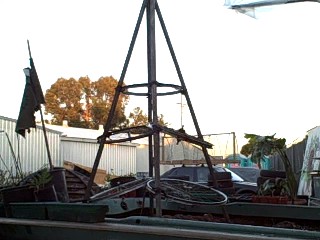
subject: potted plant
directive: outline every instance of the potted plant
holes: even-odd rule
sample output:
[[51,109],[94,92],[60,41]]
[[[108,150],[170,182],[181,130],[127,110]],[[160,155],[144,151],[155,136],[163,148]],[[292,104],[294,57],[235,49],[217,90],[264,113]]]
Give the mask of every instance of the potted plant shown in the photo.
[[288,183],[287,179],[279,178],[271,179],[271,178],[266,180],[263,184],[261,184],[257,192],[257,196],[253,197],[253,202],[271,203],[274,204],[287,204],[288,200],[288,196],[290,191],[288,187]]
[[[258,167],[261,168],[261,161],[263,161],[264,157],[270,155],[277,153],[280,157],[284,166],[286,174],[286,190],[291,201],[294,202],[297,197],[297,191],[298,185],[289,159],[286,153],[286,144],[285,146],[286,139],[282,138],[279,139],[274,137],[276,135],[268,136],[261,136],[253,134],[245,134],[245,138],[249,139],[247,144],[243,146],[241,150],[241,154],[243,154],[247,156],[251,155],[252,161],[257,163]],[[266,183],[266,185],[270,185],[270,183]],[[284,183],[282,183],[282,184],[284,188]]]
[[31,186],[35,188],[34,194],[35,194],[36,201],[40,202],[41,201],[58,201],[58,200],[54,185],[52,183],[52,176],[48,168],[42,168],[33,175],[31,181]]

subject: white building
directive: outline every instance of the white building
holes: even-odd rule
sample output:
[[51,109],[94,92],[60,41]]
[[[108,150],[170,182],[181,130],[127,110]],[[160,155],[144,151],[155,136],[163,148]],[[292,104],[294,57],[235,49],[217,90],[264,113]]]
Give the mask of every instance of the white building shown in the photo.
[[[91,168],[95,160],[99,145],[96,139],[103,134],[102,125],[99,130],[69,127],[66,121],[62,126],[46,124],[46,130],[52,162],[54,166],[63,166],[65,161]],[[14,163],[10,151],[9,145],[6,136],[7,134],[12,143],[15,153],[19,153],[23,171],[29,172],[37,170],[48,163],[48,159],[42,126],[38,125],[36,129],[31,129],[31,133],[26,133],[26,138],[19,136],[15,133],[16,120],[3,117],[0,116],[0,151],[1,157],[5,160],[0,162],[1,169],[5,168],[4,164],[12,167]],[[143,138],[134,141],[114,144],[106,144],[102,154],[98,168],[108,173],[120,176],[123,175],[135,174],[138,176],[147,176],[149,172],[149,155],[148,138]],[[202,150],[192,145],[185,142],[177,143],[176,139],[161,134],[161,138],[160,161],[172,164],[160,165],[160,173],[164,172],[173,166],[176,160],[197,160],[204,159]]]

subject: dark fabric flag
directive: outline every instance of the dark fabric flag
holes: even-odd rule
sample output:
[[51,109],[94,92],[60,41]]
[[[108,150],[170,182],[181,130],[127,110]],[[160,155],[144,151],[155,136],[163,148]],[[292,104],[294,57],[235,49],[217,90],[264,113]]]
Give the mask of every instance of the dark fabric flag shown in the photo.
[[45,104],[45,99],[42,90],[39,80],[34,63],[32,58],[30,58],[30,63],[31,69],[30,74],[31,84],[37,103],[37,109],[35,109],[36,111],[40,109],[40,104]]
[[44,97],[41,87],[37,74],[32,58],[30,58],[30,64],[31,68],[29,68],[29,74],[30,75],[26,74],[26,82],[24,92],[20,109],[19,115],[16,126],[16,132],[24,137],[25,137],[25,131],[30,132],[30,128],[35,128],[36,126],[34,113],[40,109],[42,104],[46,103]]

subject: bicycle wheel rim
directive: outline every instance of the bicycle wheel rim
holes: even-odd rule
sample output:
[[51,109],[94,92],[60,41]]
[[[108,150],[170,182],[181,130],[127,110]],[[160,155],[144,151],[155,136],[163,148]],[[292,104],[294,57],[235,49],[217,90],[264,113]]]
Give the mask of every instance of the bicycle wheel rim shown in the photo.
[[[173,201],[190,205],[222,205],[226,203],[228,199],[227,195],[220,191],[211,187],[192,182],[178,179],[170,179],[164,178],[160,180],[160,184],[161,194],[165,197]],[[151,193],[154,194],[156,193],[155,186],[155,180],[153,179],[149,181],[148,180],[146,189]]]

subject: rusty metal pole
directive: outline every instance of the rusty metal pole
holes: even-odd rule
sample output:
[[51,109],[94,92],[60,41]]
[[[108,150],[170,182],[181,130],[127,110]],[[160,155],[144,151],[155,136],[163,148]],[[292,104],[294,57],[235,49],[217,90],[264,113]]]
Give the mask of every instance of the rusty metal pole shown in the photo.
[[[148,118],[150,123],[154,126],[158,125],[157,108],[157,91],[156,68],[156,58],[155,35],[155,16],[156,0],[148,0],[147,9],[147,42],[148,64],[148,82],[149,86],[148,91],[149,102],[148,111]],[[161,206],[160,183],[160,135],[157,130],[153,135],[153,155],[149,157],[153,162],[156,192],[155,198],[156,202],[156,216],[162,216]],[[149,143],[151,142],[149,139]]]

